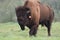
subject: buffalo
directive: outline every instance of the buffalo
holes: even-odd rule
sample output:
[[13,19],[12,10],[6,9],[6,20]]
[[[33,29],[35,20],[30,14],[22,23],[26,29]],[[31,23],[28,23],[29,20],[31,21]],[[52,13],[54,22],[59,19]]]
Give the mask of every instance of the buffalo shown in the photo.
[[[29,16],[31,16],[31,11],[30,11],[30,8],[26,7],[26,6],[19,6],[19,7],[16,7],[15,11],[16,10],[17,21],[18,21],[18,23],[20,26],[22,30],[25,30],[25,26],[27,26],[30,29],[29,35],[30,34],[30,37],[32,35],[36,36],[36,34],[37,32],[36,31],[38,30],[36,28],[37,26],[35,26],[35,29],[33,27],[35,25],[33,20],[32,20],[32,18],[29,18]],[[39,3],[40,4],[40,20],[39,20],[39,24],[41,24],[42,26],[46,26],[47,27],[47,31],[48,31],[48,36],[52,35],[50,34],[51,24],[52,24],[54,18],[54,11],[48,6],[41,3]],[[32,31],[32,30],[34,30]],[[37,14],[38,14],[38,13]],[[38,15],[37,15],[38,16]]]

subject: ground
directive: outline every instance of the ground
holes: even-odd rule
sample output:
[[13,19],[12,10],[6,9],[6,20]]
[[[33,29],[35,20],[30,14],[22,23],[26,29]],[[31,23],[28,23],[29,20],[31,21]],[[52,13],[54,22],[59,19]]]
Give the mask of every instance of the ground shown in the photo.
[[39,26],[38,32],[36,37],[32,36],[31,38],[28,33],[29,31],[30,30],[26,27],[25,31],[22,31],[19,26],[18,23],[9,22],[7,23],[0,23],[0,40],[60,40],[60,22],[56,22],[52,23],[51,32],[51,36],[49,37],[48,38],[47,31],[46,27],[43,27]]

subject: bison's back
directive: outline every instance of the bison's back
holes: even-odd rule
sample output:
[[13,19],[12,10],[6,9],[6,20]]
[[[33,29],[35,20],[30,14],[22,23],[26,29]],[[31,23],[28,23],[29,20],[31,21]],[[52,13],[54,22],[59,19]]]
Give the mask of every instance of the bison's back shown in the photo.
[[40,4],[40,21],[49,20],[49,17],[53,15],[54,14],[50,12],[52,12],[52,9],[46,5]]

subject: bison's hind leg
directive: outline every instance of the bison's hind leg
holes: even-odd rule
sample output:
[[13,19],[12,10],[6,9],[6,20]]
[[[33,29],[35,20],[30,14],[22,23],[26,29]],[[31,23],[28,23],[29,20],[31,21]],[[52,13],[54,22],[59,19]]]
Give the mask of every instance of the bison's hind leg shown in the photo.
[[49,36],[51,36],[50,32],[51,28],[51,24],[50,21],[46,21],[45,26],[47,27],[48,35]]

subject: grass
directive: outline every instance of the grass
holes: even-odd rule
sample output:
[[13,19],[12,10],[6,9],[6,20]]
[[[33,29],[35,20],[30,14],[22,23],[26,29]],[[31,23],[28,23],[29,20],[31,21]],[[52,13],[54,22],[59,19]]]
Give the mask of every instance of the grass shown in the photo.
[[9,22],[7,23],[0,23],[0,40],[60,40],[60,22],[53,23],[51,29],[51,35],[52,36],[48,37],[47,32],[47,28],[46,27],[42,27],[40,26],[38,30],[37,37],[31,36],[33,37],[29,37],[29,33],[28,35],[29,29],[26,27],[25,31],[22,31],[19,26],[18,23]]

